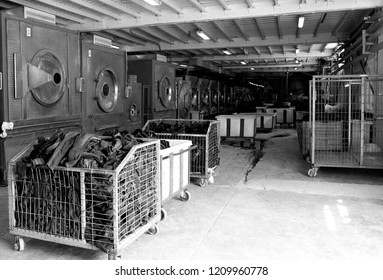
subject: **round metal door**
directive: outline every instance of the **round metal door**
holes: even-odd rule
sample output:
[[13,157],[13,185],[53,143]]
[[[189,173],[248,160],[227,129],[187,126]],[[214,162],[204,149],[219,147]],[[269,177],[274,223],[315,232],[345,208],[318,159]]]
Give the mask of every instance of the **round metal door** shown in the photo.
[[180,93],[179,91],[178,105],[179,113],[182,118],[188,118],[188,115],[191,108],[192,103],[191,96],[191,87],[190,83],[183,83],[181,86]]
[[165,76],[161,79],[160,84],[159,91],[159,96],[161,103],[164,107],[171,107],[171,106],[173,102],[173,94],[172,87],[170,79],[166,76]]
[[118,98],[118,87],[117,80],[116,76],[112,70],[108,69],[103,69],[99,74],[96,81],[96,98],[99,106],[103,111],[108,113],[113,111],[117,104]]
[[28,65],[28,86],[30,91],[37,102],[44,106],[49,106],[54,104],[60,100],[64,93],[65,88],[65,84],[66,78],[64,68],[60,61],[55,55],[48,51],[43,50],[35,54],[31,61]]

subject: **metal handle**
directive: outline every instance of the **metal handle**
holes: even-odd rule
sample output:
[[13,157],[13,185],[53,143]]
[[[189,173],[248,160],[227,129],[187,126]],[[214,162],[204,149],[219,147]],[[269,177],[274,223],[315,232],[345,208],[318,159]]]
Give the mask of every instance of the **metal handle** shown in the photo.
[[3,81],[2,83],[3,76],[1,71],[0,73],[0,90],[4,89],[3,88]]

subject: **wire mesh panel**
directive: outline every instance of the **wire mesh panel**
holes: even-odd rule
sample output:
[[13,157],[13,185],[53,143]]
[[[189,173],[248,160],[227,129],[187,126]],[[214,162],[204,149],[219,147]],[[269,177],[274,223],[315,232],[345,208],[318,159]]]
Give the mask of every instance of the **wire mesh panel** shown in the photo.
[[142,129],[145,131],[150,132],[153,137],[164,139],[172,139],[191,140],[193,144],[197,146],[197,148],[191,151],[191,159],[190,176],[198,178],[208,178],[212,172],[212,170],[219,166],[219,140],[218,121],[198,120],[187,120],[181,119],[177,120],[167,119],[159,119],[157,120],[149,120]]
[[311,162],[314,168],[309,171],[309,176],[316,176],[317,167],[323,166],[344,167],[358,167],[383,168],[383,98],[383,77],[379,76],[359,75],[343,75],[341,76],[314,76],[312,81],[309,128],[311,132]]
[[33,148],[33,143],[9,162],[9,214],[10,232],[17,235],[36,238],[49,241],[91,249],[98,249],[109,254],[117,254],[118,250],[130,243],[160,220],[160,210],[161,206],[159,184],[159,140],[154,140],[134,145],[115,170],[56,167],[53,171],[44,165],[35,166],[31,163],[23,162],[23,158],[29,154]]

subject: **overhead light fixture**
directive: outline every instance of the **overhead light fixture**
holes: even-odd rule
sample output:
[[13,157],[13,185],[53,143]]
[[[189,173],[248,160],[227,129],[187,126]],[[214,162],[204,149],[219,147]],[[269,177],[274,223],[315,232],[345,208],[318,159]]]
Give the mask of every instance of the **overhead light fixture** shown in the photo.
[[299,63],[299,60],[297,59],[295,59],[295,63]]
[[185,68],[187,68],[187,65],[185,64],[181,64],[178,66]]
[[223,53],[227,55],[231,55],[231,52],[228,50],[223,50]]
[[157,6],[161,5],[161,1],[159,0],[144,0],[145,2],[153,6]]
[[243,65],[246,65],[246,62],[244,61],[239,62]]
[[305,18],[302,16],[300,16],[298,20],[298,28],[302,28],[303,27]]
[[256,69],[253,67],[250,69],[254,71]]
[[325,49],[333,49],[337,47],[338,45],[338,43],[327,43],[325,47]]
[[299,48],[296,48],[295,51],[296,54],[300,53],[299,52]]
[[196,32],[198,36],[199,36],[204,40],[210,40],[210,37],[202,30],[197,30],[197,32]]

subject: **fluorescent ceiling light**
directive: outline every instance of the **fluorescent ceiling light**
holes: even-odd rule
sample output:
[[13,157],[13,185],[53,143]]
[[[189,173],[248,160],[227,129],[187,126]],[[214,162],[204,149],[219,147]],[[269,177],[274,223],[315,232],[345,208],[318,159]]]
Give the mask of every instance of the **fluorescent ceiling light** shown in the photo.
[[187,68],[187,65],[185,64],[180,64],[180,68],[181,67]]
[[231,52],[228,50],[224,50],[223,53],[227,55],[231,55]]
[[296,54],[300,53],[299,52],[299,48],[296,48],[295,51]]
[[338,46],[338,43],[327,43],[325,47],[325,49],[333,49]]
[[250,69],[254,71],[256,69],[253,67]]
[[159,0],[144,0],[145,2],[151,5],[156,6],[161,5],[161,1]]
[[246,62],[244,61],[239,62],[243,65],[246,65]]
[[298,20],[298,28],[302,28],[303,27],[305,18],[302,16],[300,16]]
[[299,63],[298,59],[295,59],[295,63]]
[[196,32],[198,36],[199,36],[204,40],[210,40],[209,36],[203,31],[201,30],[199,30]]

